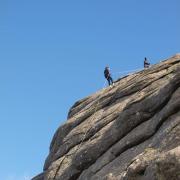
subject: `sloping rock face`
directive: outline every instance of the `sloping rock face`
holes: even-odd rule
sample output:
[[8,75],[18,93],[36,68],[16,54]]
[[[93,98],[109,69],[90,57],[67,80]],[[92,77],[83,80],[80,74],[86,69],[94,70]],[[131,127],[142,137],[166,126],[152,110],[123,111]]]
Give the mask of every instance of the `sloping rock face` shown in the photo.
[[67,122],[59,127],[54,136],[50,146],[50,153],[46,160],[44,167],[44,172],[33,179],[36,180],[128,180],[176,180],[180,179],[180,55],[176,55],[171,58],[149,68],[117,80],[113,88],[108,87],[86,98],[75,103],[69,112]]

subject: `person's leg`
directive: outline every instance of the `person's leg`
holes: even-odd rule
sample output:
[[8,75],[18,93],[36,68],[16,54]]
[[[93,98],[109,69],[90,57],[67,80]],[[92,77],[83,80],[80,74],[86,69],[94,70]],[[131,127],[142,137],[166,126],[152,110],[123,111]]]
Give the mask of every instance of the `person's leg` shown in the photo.
[[108,77],[107,79],[109,86],[111,85],[110,78]]
[[109,79],[110,78],[111,85],[112,84],[114,83],[112,77],[110,75]]

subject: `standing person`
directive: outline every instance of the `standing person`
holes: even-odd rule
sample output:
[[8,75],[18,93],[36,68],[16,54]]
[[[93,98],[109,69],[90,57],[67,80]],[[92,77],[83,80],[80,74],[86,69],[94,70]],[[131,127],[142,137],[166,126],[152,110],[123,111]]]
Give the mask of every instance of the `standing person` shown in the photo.
[[146,57],[145,56],[144,63],[144,68],[149,68],[150,67],[150,63],[148,61]]
[[104,71],[104,75],[107,80],[110,87],[112,86],[110,85],[114,85],[113,79],[112,79],[110,71],[110,68],[107,66]]

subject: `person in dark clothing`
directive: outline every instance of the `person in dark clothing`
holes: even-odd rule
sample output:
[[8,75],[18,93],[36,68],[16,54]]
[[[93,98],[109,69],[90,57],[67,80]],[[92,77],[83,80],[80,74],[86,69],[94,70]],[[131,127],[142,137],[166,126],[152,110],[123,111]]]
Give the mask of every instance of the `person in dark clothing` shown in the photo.
[[144,68],[149,68],[150,67],[150,63],[148,61],[146,57],[145,56],[144,63]]
[[114,85],[114,83],[110,73],[110,68],[108,67],[106,67],[104,71],[104,75],[108,82],[109,86]]

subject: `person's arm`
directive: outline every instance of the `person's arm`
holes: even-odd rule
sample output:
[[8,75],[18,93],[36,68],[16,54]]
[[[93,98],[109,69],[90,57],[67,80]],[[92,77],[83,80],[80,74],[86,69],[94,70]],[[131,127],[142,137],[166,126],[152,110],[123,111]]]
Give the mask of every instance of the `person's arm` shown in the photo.
[[107,73],[108,77],[110,77],[110,70],[108,70]]
[[150,63],[146,61],[145,63],[144,61],[144,65],[150,65]]

